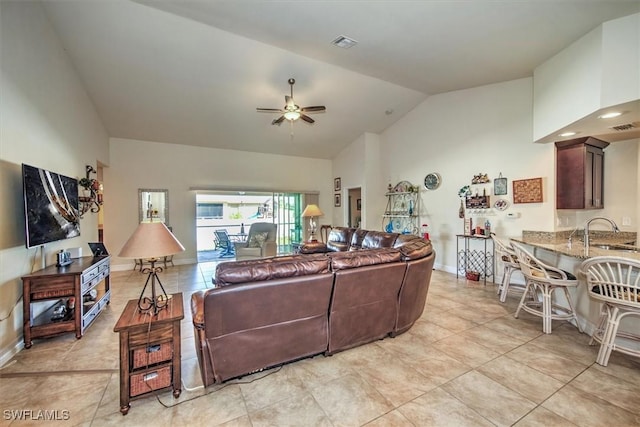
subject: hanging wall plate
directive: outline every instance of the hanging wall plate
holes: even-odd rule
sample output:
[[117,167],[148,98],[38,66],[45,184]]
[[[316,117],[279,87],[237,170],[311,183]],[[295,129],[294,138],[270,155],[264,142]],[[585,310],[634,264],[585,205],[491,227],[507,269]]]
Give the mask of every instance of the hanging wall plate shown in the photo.
[[438,188],[440,186],[441,182],[441,178],[439,174],[437,173],[430,173],[425,176],[424,181],[424,185],[427,190],[434,190]]

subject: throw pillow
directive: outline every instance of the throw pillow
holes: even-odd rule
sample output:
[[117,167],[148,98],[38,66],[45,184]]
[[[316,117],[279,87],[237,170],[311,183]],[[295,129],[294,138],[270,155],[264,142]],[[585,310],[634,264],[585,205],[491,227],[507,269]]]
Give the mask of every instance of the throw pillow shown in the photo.
[[253,234],[248,243],[248,247],[257,248],[261,248],[266,240],[268,235],[268,232],[258,232],[258,233]]

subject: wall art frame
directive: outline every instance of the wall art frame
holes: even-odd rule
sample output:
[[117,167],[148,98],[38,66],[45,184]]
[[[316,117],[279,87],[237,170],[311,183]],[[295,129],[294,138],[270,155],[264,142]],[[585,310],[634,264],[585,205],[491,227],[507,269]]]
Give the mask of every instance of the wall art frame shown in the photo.
[[508,185],[507,178],[502,176],[500,173],[499,177],[494,179],[494,195],[507,195],[508,191]]
[[542,177],[538,178],[534,178],[518,180],[514,180],[512,183],[513,189],[513,204],[530,203],[539,203],[543,202],[543,194]]

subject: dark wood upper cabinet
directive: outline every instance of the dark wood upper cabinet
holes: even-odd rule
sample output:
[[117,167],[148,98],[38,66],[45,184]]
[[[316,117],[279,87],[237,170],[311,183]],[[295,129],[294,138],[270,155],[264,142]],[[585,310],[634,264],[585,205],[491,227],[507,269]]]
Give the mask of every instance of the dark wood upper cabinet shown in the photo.
[[570,140],[556,142],[557,163],[556,176],[556,209],[600,209],[604,207],[604,150],[610,143],[591,137],[584,137]]

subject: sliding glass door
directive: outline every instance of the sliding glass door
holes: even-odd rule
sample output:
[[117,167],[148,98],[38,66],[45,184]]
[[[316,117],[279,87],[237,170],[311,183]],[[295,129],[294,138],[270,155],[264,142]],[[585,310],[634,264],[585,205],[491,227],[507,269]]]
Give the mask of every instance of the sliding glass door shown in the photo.
[[274,212],[276,212],[276,222],[278,226],[278,238],[279,252],[288,253],[292,253],[292,242],[300,242],[303,238],[302,220],[301,216],[303,208],[302,205],[302,198],[300,193],[274,193]]
[[214,191],[200,192],[196,195],[196,224],[198,259],[202,262],[216,258],[218,249],[215,236],[215,230],[225,230],[229,235],[236,236],[248,232],[252,223],[259,222],[272,222],[278,224],[278,253],[292,253],[292,242],[301,242],[304,238],[303,220],[301,216],[305,194],[296,193],[241,191]]

